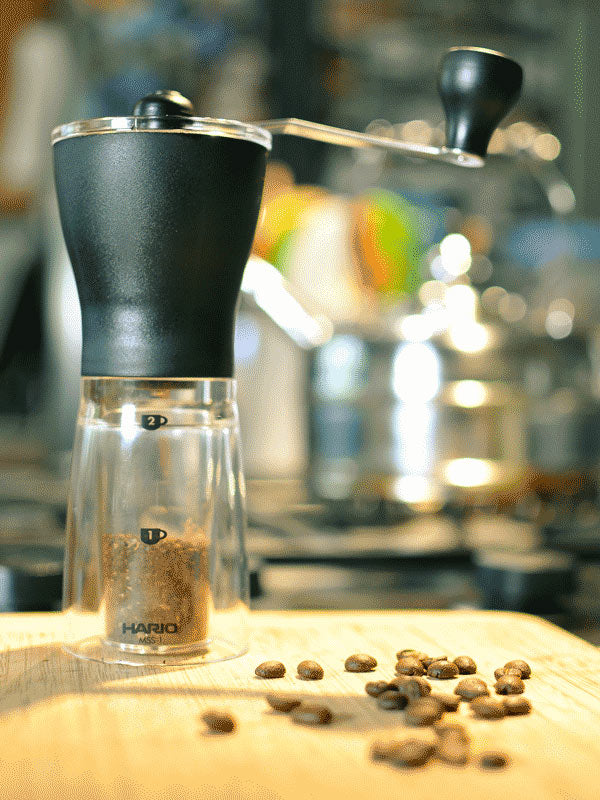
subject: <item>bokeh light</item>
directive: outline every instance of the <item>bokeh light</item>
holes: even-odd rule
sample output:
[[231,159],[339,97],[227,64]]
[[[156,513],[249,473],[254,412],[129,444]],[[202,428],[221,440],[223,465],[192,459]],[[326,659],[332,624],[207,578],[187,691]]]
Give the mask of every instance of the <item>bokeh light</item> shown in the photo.
[[470,321],[474,320],[477,308],[478,300],[478,294],[472,287],[462,284],[459,284],[448,287],[445,296],[445,304],[452,318],[458,322]]
[[445,465],[444,472],[444,476],[447,482],[451,485],[462,487],[472,487],[488,485],[491,481],[494,473],[493,464],[484,459],[466,458],[452,459]]
[[401,134],[401,138],[408,142],[428,145],[431,143],[433,131],[431,125],[426,121],[417,119],[408,122],[402,125],[400,130]]
[[454,402],[459,406],[467,408],[474,408],[480,406],[486,401],[488,393],[485,384],[479,381],[473,380],[462,380],[454,383],[451,387],[451,395]]
[[537,135],[533,141],[532,148],[533,151],[540,159],[550,161],[556,159],[560,153],[561,149],[561,144],[557,137],[550,133],[543,133],[538,135]]
[[467,320],[463,322],[455,322],[448,328],[448,334],[452,343],[456,349],[466,353],[475,353],[484,350],[489,342],[490,338],[488,330],[482,324]]
[[526,149],[530,147],[537,132],[534,126],[524,121],[520,121],[512,124],[506,129],[508,139],[511,145],[518,149]]
[[501,298],[505,296],[507,292],[503,287],[497,286],[491,286],[484,291],[481,296],[481,303],[486,310],[493,313],[498,313],[498,305]]
[[440,256],[444,269],[452,276],[457,277],[467,272],[471,264],[471,246],[469,241],[464,235],[457,233],[447,235],[440,243]]
[[550,337],[557,339],[562,339],[567,337],[571,333],[573,326],[573,318],[565,311],[558,309],[547,312],[545,323],[545,328]]
[[472,262],[469,271],[469,276],[472,282],[477,283],[485,283],[492,277],[493,271],[493,265],[488,257],[482,254],[475,254],[472,258]]
[[418,293],[419,299],[423,306],[426,306],[432,304],[438,304],[443,303],[447,288],[443,282],[434,280],[424,282],[421,286]]
[[527,312],[527,305],[524,299],[521,295],[514,293],[506,293],[498,299],[498,314],[507,322],[516,322],[522,320],[525,316]]
[[487,150],[488,154],[496,154],[504,152],[505,148],[506,148],[507,138],[505,131],[501,129],[496,129],[491,138]]

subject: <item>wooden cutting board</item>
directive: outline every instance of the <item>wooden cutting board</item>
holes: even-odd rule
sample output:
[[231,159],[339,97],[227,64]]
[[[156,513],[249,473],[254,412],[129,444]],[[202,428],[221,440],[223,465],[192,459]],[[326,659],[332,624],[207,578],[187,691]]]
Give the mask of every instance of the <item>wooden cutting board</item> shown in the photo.
[[[497,612],[460,611],[418,612],[257,613],[252,616],[253,644],[249,655],[222,664],[156,673],[79,661],[60,651],[62,620],[59,614],[0,615],[0,798],[20,799],[103,800],[189,799],[216,800],[351,800],[355,798],[473,798],[484,800],[597,800],[600,796],[600,650],[534,616]],[[436,655],[472,654],[478,665],[478,673],[493,685],[493,669],[510,659],[524,657],[534,670],[524,692],[535,708],[531,716],[489,721],[470,718],[467,704],[445,718],[463,721],[472,735],[474,755],[487,748],[504,749],[513,759],[508,769],[484,772],[475,761],[462,768],[435,762],[411,771],[369,761],[369,745],[376,738],[433,735],[404,725],[402,712],[381,711],[363,689],[366,681],[393,677],[396,650],[411,647]],[[318,697],[330,706],[336,717],[332,726],[314,729],[295,725],[287,715],[269,710],[262,695],[275,689]],[[198,716],[208,707],[230,710],[238,719],[238,731],[231,735],[208,734]],[[376,671],[367,675],[344,672],[344,657],[354,652],[370,652],[380,662]],[[306,658],[315,658],[326,668],[325,680],[310,683],[294,677],[297,663]],[[254,677],[254,666],[266,659],[283,660],[289,671],[283,679],[266,681]],[[436,689],[451,692],[457,680],[434,681]]]

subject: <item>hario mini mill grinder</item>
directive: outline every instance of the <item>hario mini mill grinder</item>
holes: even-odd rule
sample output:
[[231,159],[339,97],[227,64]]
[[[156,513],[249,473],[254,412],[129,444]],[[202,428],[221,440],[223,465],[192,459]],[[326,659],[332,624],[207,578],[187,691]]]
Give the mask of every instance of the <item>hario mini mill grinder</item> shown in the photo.
[[233,370],[233,334],[236,299],[254,235],[272,133],[290,133],[348,146],[375,146],[471,167],[482,166],[491,133],[518,98],[522,79],[521,67],[501,54],[476,48],[454,48],[442,59],[439,87],[447,119],[447,146],[440,148],[401,142],[291,119],[252,124],[193,117],[192,104],[176,92],[156,92],[137,103],[133,116],[86,120],[61,126],[53,132],[56,185],[63,231],[81,302],[83,334],[81,401],[74,448],[68,514],[63,607],[68,619],[66,648],[76,656],[114,663],[163,666],[200,663],[235,657],[247,649],[248,580],[244,543],[244,494]]

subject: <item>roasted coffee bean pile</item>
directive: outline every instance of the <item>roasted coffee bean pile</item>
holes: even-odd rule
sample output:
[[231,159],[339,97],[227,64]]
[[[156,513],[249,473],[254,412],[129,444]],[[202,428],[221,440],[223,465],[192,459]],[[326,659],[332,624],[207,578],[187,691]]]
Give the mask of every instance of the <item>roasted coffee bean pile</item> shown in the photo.
[[[495,694],[506,696],[494,698],[486,681],[475,675],[478,666],[470,656],[462,655],[450,660],[445,656],[431,657],[422,651],[406,649],[397,652],[396,677],[388,682],[382,680],[367,682],[365,692],[375,698],[379,708],[391,711],[403,710],[404,723],[411,726],[432,727],[437,735],[437,745],[411,738],[404,740],[393,739],[376,741],[372,745],[370,753],[372,759],[406,767],[422,766],[431,759],[458,766],[466,765],[471,759],[470,738],[461,723],[444,723],[444,713],[458,711],[461,701],[468,703],[473,717],[490,720],[531,713],[531,703],[521,695],[525,687],[523,681],[531,676],[531,669],[527,663],[519,659],[510,661],[495,671]],[[504,767],[511,761],[505,753],[490,751],[480,754],[478,762],[483,769],[496,769]],[[429,679],[446,680],[456,678],[460,675],[467,675],[457,682],[452,694],[433,693]]]
[[[415,738],[378,740],[371,745],[370,753],[371,759],[405,767],[420,767],[432,759],[458,766],[466,765],[471,759],[470,738],[463,725],[457,722],[444,722],[444,714],[458,711],[461,701],[468,703],[473,719],[497,720],[505,717],[529,714],[533,707],[524,696],[525,681],[531,677],[531,668],[524,660],[515,659],[494,670],[496,698],[492,696],[488,684],[475,674],[478,666],[470,656],[462,655],[450,661],[447,656],[432,657],[421,651],[405,649],[397,652],[396,676],[388,681],[384,680],[369,681],[365,685],[365,693],[373,698],[378,708],[387,712],[403,712],[404,724],[414,727],[428,727],[436,733],[436,743],[426,742]],[[316,697],[304,699],[298,696],[271,693],[264,698],[272,710],[289,715],[293,722],[300,725],[319,726],[329,724],[335,720],[331,709]],[[232,733],[236,727],[236,721],[229,712],[210,710],[201,715],[209,730],[220,733]],[[347,657],[343,666],[348,673],[372,672],[377,666],[377,660],[369,654],[357,653]],[[498,751],[487,751],[479,755],[477,763],[484,769],[500,769],[511,763],[508,755]],[[325,673],[323,667],[314,660],[303,660],[297,666],[297,678],[304,681],[321,680]],[[266,661],[256,666],[255,675],[262,679],[282,678],[286,673],[286,666],[280,661]],[[446,680],[467,675],[457,682],[452,693],[434,693],[429,679]]]

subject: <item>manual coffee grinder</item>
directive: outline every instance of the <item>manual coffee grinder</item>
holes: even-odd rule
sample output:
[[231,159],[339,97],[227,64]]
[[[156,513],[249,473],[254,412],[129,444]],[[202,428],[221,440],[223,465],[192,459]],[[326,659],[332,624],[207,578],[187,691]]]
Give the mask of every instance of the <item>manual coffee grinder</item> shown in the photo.
[[233,364],[233,335],[237,295],[255,232],[272,133],[287,133],[352,147],[382,147],[415,157],[437,159],[468,167],[482,166],[492,131],[516,101],[523,80],[520,66],[500,53],[476,48],[453,48],[442,59],[438,85],[447,117],[446,147],[438,148],[382,138],[292,119],[250,124],[194,116],[190,102],[174,91],[159,91],[138,101],[132,116],[84,120],[63,125],[53,132],[55,177],[62,227],[80,298],[83,333],[81,398],[74,446],[68,511],[63,606],[67,622],[66,649],[74,655],[110,663],[165,666],[205,663],[234,657],[247,651],[248,576],[244,543],[245,513]]

